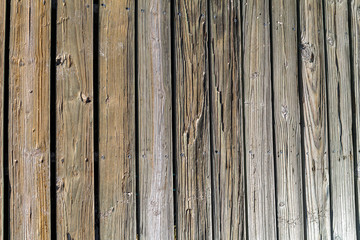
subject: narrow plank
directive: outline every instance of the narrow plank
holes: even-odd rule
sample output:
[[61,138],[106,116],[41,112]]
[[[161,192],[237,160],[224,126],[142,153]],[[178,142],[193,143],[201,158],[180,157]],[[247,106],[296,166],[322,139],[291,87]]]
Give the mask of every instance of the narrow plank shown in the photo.
[[352,113],[351,90],[350,49],[348,19],[348,3],[345,1],[325,1],[325,29],[327,65],[327,83],[328,95],[329,137],[329,151],[331,175],[331,199],[333,239],[356,239],[355,200],[353,147],[352,132]]
[[275,181],[274,170],[273,137],[271,90],[270,27],[269,13],[270,15],[269,1],[266,0],[244,1],[243,9],[244,63],[244,97],[245,102],[244,106],[245,114],[245,135],[247,192],[248,232],[249,239],[276,239]]
[[176,186],[177,192],[177,235],[179,239],[212,239],[211,179],[211,169],[209,111],[209,102],[208,41],[207,29],[208,27],[208,15],[207,2],[204,0],[177,0],[175,3],[175,36],[176,106],[176,146],[177,180]]
[[50,104],[50,68],[51,6],[50,2],[36,1],[11,1],[10,23],[12,27],[10,31],[9,74],[9,117],[9,142],[8,146],[9,156],[9,177],[11,190],[10,201],[10,239],[50,239],[50,144],[50,130],[49,126]]
[[211,61],[211,83],[210,87],[211,95],[211,100],[212,146],[214,150],[212,154],[214,201],[213,207],[214,215],[214,239],[246,239],[245,204],[245,183],[243,128],[243,119],[241,65],[241,15],[239,2],[228,2],[220,0],[210,1],[210,19],[211,24],[210,32],[211,38],[210,42],[211,46],[210,57]]
[[4,233],[3,229],[4,219],[4,182],[3,169],[4,165],[3,158],[3,148],[4,144],[3,139],[4,139],[3,135],[4,123],[3,119],[4,107],[4,84],[5,78],[4,80],[5,75],[4,70],[5,64],[4,60],[5,54],[5,37],[6,31],[5,33],[6,13],[6,0],[0,0],[0,37],[0,52],[0,107],[0,137],[1,141],[0,148],[0,240],[4,240]]
[[93,5],[91,0],[68,1],[64,0],[57,0],[57,40],[56,71],[56,129],[57,133],[56,140],[56,163],[57,213],[57,238],[66,240],[71,239],[94,239],[94,175],[93,122]]
[[273,74],[274,112],[276,160],[277,206],[278,236],[279,240],[288,239],[304,239],[303,193],[302,178],[302,170],[301,139],[300,116],[299,91],[298,84],[298,60],[297,56],[298,52],[297,33],[297,12],[296,1],[280,0],[272,0],[272,20]]
[[171,38],[170,19],[171,15],[170,6],[170,1],[166,0],[140,0],[138,7],[138,66],[139,126],[139,184],[140,206],[140,239],[174,239],[173,172],[172,119],[171,51]]
[[328,149],[327,115],[326,102],[326,88],[325,67],[323,23],[323,10],[322,1],[312,0],[299,1],[300,27],[301,40],[300,45],[301,56],[300,61],[301,70],[303,121],[304,147],[305,157],[305,184],[306,206],[306,229],[307,239],[331,239],[330,220],[329,168]]
[[[356,202],[356,207],[357,225],[360,221],[359,217],[360,215],[360,104],[358,104],[360,101],[360,0],[352,0],[350,3],[349,15],[350,14],[351,50],[352,69],[353,71],[352,75],[353,77],[353,89],[355,100],[355,106],[353,106],[354,111],[355,129],[355,145],[354,154],[356,161],[355,177],[356,195],[357,195]],[[356,227],[357,231],[357,235],[360,236],[360,228],[358,224]]]
[[117,1],[103,0],[99,10],[100,17],[99,24],[99,54],[99,69],[99,153],[100,157],[99,168],[99,182],[100,232],[100,239],[136,239],[136,233],[135,170],[135,67],[135,46],[134,42],[135,26],[135,12],[134,1],[129,0]]

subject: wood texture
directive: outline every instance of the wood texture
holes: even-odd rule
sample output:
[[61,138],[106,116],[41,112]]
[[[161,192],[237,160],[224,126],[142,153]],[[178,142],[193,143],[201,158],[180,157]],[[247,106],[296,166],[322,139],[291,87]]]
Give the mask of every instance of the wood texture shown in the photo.
[[64,0],[57,0],[57,40],[56,71],[56,111],[57,117],[56,128],[57,134],[56,141],[56,171],[57,175],[56,179],[57,197],[56,206],[57,228],[57,239],[94,239],[94,159],[93,136],[93,5],[91,0],[68,1]]
[[255,1],[246,1],[243,6],[243,25],[244,47],[244,86],[245,134],[247,193],[248,231],[249,239],[276,239],[275,181],[274,170],[273,135],[271,92],[271,74],[270,43],[270,21],[269,17],[270,11],[268,0],[257,0]]
[[[352,66],[351,70],[353,70],[352,76],[353,76],[353,89],[355,100],[355,106],[353,106],[354,111],[355,129],[355,143],[354,156],[356,160],[355,167],[355,179],[356,193],[357,197],[356,199],[357,221],[357,225],[360,221],[359,217],[360,215],[360,159],[360,104],[358,104],[360,101],[360,0],[352,0],[349,5],[350,7],[349,11],[350,17],[350,21],[351,30],[350,28],[351,44],[351,54]],[[359,225],[356,226],[357,231],[357,235],[360,236],[360,229]]]
[[298,53],[297,30],[297,14],[296,1],[280,0],[272,0],[272,47],[273,55],[272,59],[273,79],[273,97],[275,133],[276,167],[277,222],[279,240],[286,239],[304,239],[303,193],[302,178],[302,174],[303,170],[302,165],[301,142],[300,113],[298,78],[298,58],[296,57]]
[[174,239],[173,167],[172,116],[171,54],[171,38],[170,19],[171,15],[170,6],[170,1],[164,0],[140,0],[138,7],[138,15],[139,19],[138,24],[138,61],[138,88],[139,104],[138,108],[139,118],[139,173],[140,217],[140,239]]
[[0,58],[0,137],[1,141],[0,146],[0,240],[4,239],[3,233],[4,233],[3,229],[4,219],[4,177],[3,173],[4,173],[3,169],[4,165],[3,156],[4,138],[3,134],[4,120],[4,95],[5,67],[5,63],[4,59],[5,55],[5,34],[9,34],[5,32],[6,14],[6,0],[0,0]]
[[301,40],[300,44],[301,58],[301,69],[303,121],[304,121],[303,132],[304,136],[305,168],[305,177],[306,215],[306,223],[307,239],[331,239],[330,220],[330,205],[329,172],[328,146],[326,88],[325,66],[324,45],[324,35],[323,12],[322,1],[310,0],[300,1],[299,7],[300,17],[300,28]]
[[100,232],[100,239],[136,239],[135,166],[135,82],[135,45],[134,41],[135,27],[135,12],[134,1],[107,1],[102,1],[99,10],[100,14],[99,29],[99,54],[99,74],[99,182]]
[[176,94],[176,147],[177,169],[177,181],[176,185],[177,193],[177,235],[179,239],[212,239],[211,179],[211,169],[209,111],[209,97],[208,44],[208,15],[207,2],[204,0],[177,0],[175,3],[175,56],[176,86],[175,90]]
[[328,108],[329,126],[329,148],[331,184],[332,234],[333,239],[356,239],[355,201],[353,144],[352,131],[352,113],[351,90],[351,72],[349,32],[348,23],[348,3],[345,1],[325,1],[325,28],[326,32],[325,37],[326,41],[327,71]]
[[241,20],[240,3],[217,0],[215,1],[210,1],[210,24],[211,38],[210,42],[211,46],[210,54],[211,70],[211,86],[210,84],[211,97],[212,149],[212,162],[214,198],[213,206],[214,216],[214,239],[246,239],[245,198],[245,181],[243,127],[243,107],[241,69]]
[[51,4],[40,1],[11,1],[10,23],[12,27],[10,31],[9,76],[9,141],[8,145],[9,157],[10,201],[10,239],[50,239],[50,177],[49,162],[50,153],[49,149],[50,133],[49,125],[50,103],[49,99],[50,93],[50,70]]

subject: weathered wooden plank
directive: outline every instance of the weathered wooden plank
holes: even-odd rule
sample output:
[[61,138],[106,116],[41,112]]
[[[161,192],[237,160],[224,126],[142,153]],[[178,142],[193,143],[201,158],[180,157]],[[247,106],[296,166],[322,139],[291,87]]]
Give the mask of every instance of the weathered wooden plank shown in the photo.
[[176,187],[177,191],[177,236],[181,239],[212,239],[211,179],[210,159],[210,137],[209,114],[208,50],[208,35],[207,31],[208,25],[208,15],[207,2],[204,0],[177,0],[175,3],[175,38],[176,104],[176,145],[177,179]]
[[8,145],[9,157],[9,177],[11,190],[10,201],[10,239],[50,239],[50,151],[49,147],[50,137],[49,119],[50,111],[50,68],[51,6],[50,2],[36,1],[11,1],[10,23],[11,27],[10,33],[9,74],[9,141]]
[[[355,100],[355,104],[354,108],[355,110],[354,115],[355,125],[355,131],[356,135],[355,140],[356,145],[354,150],[355,154],[356,160],[355,178],[357,199],[356,198],[357,222],[359,224],[360,220],[359,218],[360,214],[360,158],[360,95],[360,0],[352,0],[349,5],[351,9],[349,9],[350,18],[350,22],[351,30],[350,28],[351,36],[351,54],[352,66],[353,74],[352,72],[353,80],[353,89]],[[357,235],[360,236],[360,229],[359,225],[355,226],[357,230]]]
[[171,15],[170,6],[170,1],[164,0],[140,0],[138,7],[138,57],[138,88],[139,104],[138,108],[139,118],[139,184],[140,206],[140,239],[174,239],[173,174],[172,117],[171,53],[171,38],[170,19]]
[[304,127],[303,125],[305,160],[305,177],[306,213],[306,219],[307,239],[331,239],[330,222],[329,168],[328,149],[328,145],[326,97],[325,60],[324,51],[323,12],[322,1],[312,0],[299,1],[300,26],[301,42],[300,41],[301,63],[302,101]]
[[298,52],[297,33],[297,12],[296,1],[282,0],[272,0],[272,15],[273,79],[274,106],[275,136],[276,163],[277,203],[278,236],[280,240],[285,239],[304,239],[303,193],[302,184],[302,166],[301,143],[300,113],[298,79],[298,60],[297,56]]
[[245,101],[244,105],[245,115],[245,136],[247,187],[248,234],[250,239],[276,239],[276,219],[275,196],[274,158],[273,149],[273,135],[271,91],[270,27],[269,17],[270,9],[268,0],[257,0],[255,1],[245,1],[243,7],[244,65],[244,92]]
[[99,56],[99,152],[100,156],[99,169],[99,182],[100,232],[100,239],[136,239],[136,234],[135,169],[135,64],[135,45],[134,41],[135,27],[135,12],[134,1],[129,0],[117,1],[104,0],[100,6],[99,37]]
[[4,60],[5,54],[5,37],[6,31],[5,33],[6,17],[6,0],[0,0],[0,57],[0,137],[1,141],[0,148],[0,240],[4,240],[4,233],[3,229],[4,219],[4,182],[3,169],[4,165],[3,158],[3,148],[4,144],[3,139],[4,139],[3,134],[4,120],[3,122],[4,116],[3,117],[4,109],[4,90],[5,64]]
[[240,21],[241,15],[239,2],[229,2],[220,0],[210,1],[210,34],[211,38],[210,42],[211,46],[210,54],[211,70],[211,83],[210,87],[211,95],[211,100],[212,144],[214,151],[212,154],[214,201],[213,208],[214,216],[214,239],[246,239],[245,204],[245,184],[244,153],[243,130],[243,119],[241,65],[241,25]]
[[325,1],[325,27],[326,33],[324,37],[326,38],[327,74],[328,103],[329,131],[329,151],[331,175],[331,199],[333,239],[356,239],[355,201],[353,145],[352,132],[352,113],[351,90],[350,49],[348,19],[348,3],[345,1]]
[[56,71],[56,129],[57,133],[56,140],[56,169],[57,177],[56,181],[57,195],[57,239],[94,239],[94,170],[93,125],[93,5],[91,0],[68,1],[64,0],[57,0],[57,40]]

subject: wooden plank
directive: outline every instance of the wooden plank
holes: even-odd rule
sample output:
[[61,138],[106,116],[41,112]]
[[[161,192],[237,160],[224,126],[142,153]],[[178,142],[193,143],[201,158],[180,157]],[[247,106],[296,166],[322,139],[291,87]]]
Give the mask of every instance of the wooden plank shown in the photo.
[[[353,89],[355,100],[354,112],[354,116],[355,124],[354,123],[356,137],[355,138],[355,145],[354,154],[356,161],[355,177],[356,195],[357,195],[356,202],[356,209],[357,225],[360,221],[359,217],[360,215],[360,153],[360,96],[360,0],[352,0],[350,3],[349,15],[350,14],[351,50],[352,69],[353,71],[352,75],[353,77]],[[360,236],[360,228],[358,224],[356,227],[357,231],[357,235]]]
[[275,196],[274,158],[273,149],[273,135],[271,91],[270,28],[269,12],[270,14],[269,2],[257,0],[245,2],[243,8],[244,64],[245,130],[245,136],[247,187],[247,193],[248,231],[249,239],[276,239],[276,219]]
[[273,75],[274,111],[276,163],[276,181],[278,234],[279,240],[286,239],[304,239],[303,193],[302,178],[302,174],[303,170],[302,165],[301,142],[300,113],[298,79],[298,60],[297,56],[298,52],[297,31],[297,14],[296,1],[280,0],[272,0],[272,19]]
[[246,239],[245,200],[245,184],[244,153],[243,130],[243,119],[241,65],[241,20],[240,3],[236,2],[228,2],[220,0],[210,1],[211,51],[210,50],[211,65],[211,98],[212,146],[214,150],[212,154],[214,201],[213,207],[214,215],[214,239]]
[[50,111],[50,60],[51,16],[51,2],[35,1],[11,1],[10,23],[11,27],[10,33],[9,74],[9,141],[8,145],[9,157],[9,177],[11,190],[10,201],[10,233],[11,239],[50,239],[50,144],[50,123],[49,119]]
[[333,239],[356,239],[355,199],[353,146],[352,129],[352,114],[351,89],[351,72],[349,32],[348,23],[348,3],[345,1],[325,1],[325,16],[327,71],[328,106],[329,126],[329,151],[331,175],[331,198],[332,220],[332,235]]
[[301,42],[300,44],[301,56],[300,61],[301,69],[303,118],[304,122],[303,131],[304,137],[305,167],[306,220],[307,239],[331,239],[330,220],[329,168],[328,147],[326,96],[325,59],[324,52],[323,15],[322,1],[312,0],[299,1]]
[[211,172],[210,165],[211,161],[210,148],[209,101],[208,42],[207,28],[208,16],[207,2],[204,0],[177,0],[175,3],[175,36],[176,106],[176,146],[177,180],[176,186],[177,192],[177,235],[179,239],[212,239],[211,179]]
[[174,239],[173,174],[172,117],[171,53],[171,38],[170,19],[171,15],[170,6],[170,1],[164,0],[140,0],[138,7],[138,15],[139,19],[138,26],[139,41],[138,43],[139,69],[138,73],[139,119],[139,184],[140,206],[140,239]]
[[93,126],[93,5],[91,0],[68,1],[64,0],[57,0],[57,40],[56,71],[56,111],[57,116],[56,129],[57,133],[56,140],[56,169],[57,177],[56,181],[57,195],[57,239],[94,239],[94,169]]
[[138,7],[138,14],[139,20],[138,25],[139,41],[138,45],[139,61],[138,91],[139,101],[139,172],[140,216],[140,239],[174,239],[174,233],[173,179],[172,120],[172,108],[171,103],[172,97],[171,74],[171,42],[170,19],[171,14],[169,1],[161,0],[150,1],[144,0],[140,0]]
[[135,73],[135,55],[134,41],[135,27],[135,12],[134,1],[129,0],[119,1],[104,0],[100,6],[99,37],[99,53],[99,152],[100,156],[99,169],[99,182],[100,232],[100,239],[135,239],[136,235],[135,168]]
[[3,134],[4,120],[3,122],[4,114],[3,116],[4,110],[4,89],[5,73],[4,69],[5,65],[4,59],[5,55],[5,37],[6,31],[5,33],[6,13],[6,0],[0,0],[0,57],[0,112],[0,137],[1,141],[0,148],[0,240],[4,240],[4,233],[3,229],[4,223],[4,178],[3,173],[4,173],[3,169],[4,165],[3,159],[4,153],[3,155],[4,138]]

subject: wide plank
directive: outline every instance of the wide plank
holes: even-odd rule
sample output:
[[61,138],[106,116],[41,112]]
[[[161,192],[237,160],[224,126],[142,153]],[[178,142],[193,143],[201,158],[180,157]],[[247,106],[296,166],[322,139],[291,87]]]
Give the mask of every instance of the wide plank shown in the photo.
[[170,1],[166,0],[139,0],[138,6],[138,87],[139,145],[139,188],[140,210],[140,239],[174,239],[173,163],[172,117],[171,48],[171,35],[170,20],[171,16],[170,5]]
[[99,50],[98,54],[99,58],[99,173],[99,202],[100,212],[99,216],[100,234],[100,239],[136,239],[136,220],[135,159],[135,66],[135,12],[134,1],[128,0],[114,1],[104,0],[99,7]]
[[273,79],[273,94],[275,136],[276,164],[276,182],[278,234],[279,240],[292,239],[296,239],[300,240],[304,239],[303,189],[302,178],[303,169],[301,147],[300,106],[299,102],[298,71],[298,60],[297,56],[298,52],[297,31],[297,10],[296,1],[284,0],[272,0],[272,48],[273,55],[272,59]]
[[304,153],[305,174],[304,179],[305,183],[306,209],[306,231],[307,239],[331,239],[330,214],[329,164],[328,149],[328,133],[326,85],[325,66],[324,35],[323,12],[322,1],[312,0],[299,1],[300,33],[300,51],[301,55],[300,60],[301,73],[303,125]]
[[177,237],[180,239],[213,239],[212,226],[211,187],[211,167],[209,109],[208,29],[208,24],[209,12],[207,8],[207,1],[203,0],[177,0],[175,3],[174,29],[175,33],[175,67],[176,117],[176,160],[177,178],[176,182],[177,200]]
[[10,214],[9,233],[11,239],[50,239],[50,142],[50,69],[51,3],[40,1],[17,1],[13,0],[10,4],[11,8],[10,17],[9,76],[9,96],[8,143],[10,194],[9,210]]
[[81,0],[75,1],[57,0],[57,32],[56,67],[56,190],[56,207],[57,239],[94,239],[94,157],[93,134],[93,5],[91,0]]
[[214,189],[213,193],[214,197],[213,207],[214,217],[214,239],[246,239],[245,196],[245,181],[243,127],[243,98],[242,94],[243,90],[241,74],[241,66],[242,62],[241,57],[241,21],[240,2],[235,1],[231,2],[219,0],[210,1],[210,40],[211,48],[209,53],[211,65],[210,81],[211,105],[212,146],[213,150],[211,153],[212,159],[213,183]]
[[271,49],[270,40],[270,10],[269,1],[265,0],[257,0],[255,1],[245,1],[243,7],[243,28],[244,44],[243,48],[244,56],[244,91],[245,133],[247,197],[248,229],[248,235],[249,239],[276,239],[277,232],[276,227],[275,190],[273,136],[273,129],[271,93],[271,62],[270,53]]

